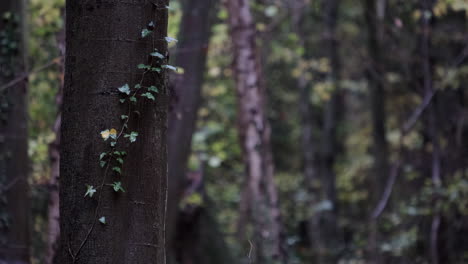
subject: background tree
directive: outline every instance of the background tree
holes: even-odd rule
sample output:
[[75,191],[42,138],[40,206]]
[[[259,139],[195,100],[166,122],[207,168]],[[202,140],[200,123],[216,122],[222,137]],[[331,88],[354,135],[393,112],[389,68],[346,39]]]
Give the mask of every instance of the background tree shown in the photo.
[[61,246],[56,263],[81,263],[100,262],[123,263],[165,263],[164,225],[165,213],[167,168],[166,163],[167,90],[164,63],[167,45],[173,39],[167,38],[167,1],[142,2],[130,5],[126,3],[87,3],[80,1],[69,1],[66,8],[67,24],[66,66],[61,136],[60,192]]
[[270,142],[270,127],[265,115],[266,98],[259,55],[257,53],[254,20],[251,14],[249,1],[229,0],[227,4],[229,15],[229,24],[233,46],[232,45],[234,56],[233,71],[235,75],[237,102],[238,131],[244,157],[246,177],[245,187],[241,210],[241,214],[248,212],[249,216],[253,223],[255,258],[257,263],[281,262],[285,258],[282,246],[281,228],[277,189],[273,180],[274,170]]
[[28,134],[27,125],[27,83],[23,76],[27,69],[26,64],[25,25],[25,1],[3,1],[0,5],[0,50],[1,54],[0,63],[0,118],[0,263],[29,263],[30,251],[29,205],[28,178],[29,171],[27,149]]

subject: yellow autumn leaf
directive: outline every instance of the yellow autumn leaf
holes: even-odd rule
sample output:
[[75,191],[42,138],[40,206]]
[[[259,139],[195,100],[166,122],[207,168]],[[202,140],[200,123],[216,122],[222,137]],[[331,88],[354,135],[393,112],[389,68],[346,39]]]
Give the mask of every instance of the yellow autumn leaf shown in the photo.
[[110,131],[108,129],[101,132],[102,139],[103,138],[105,140],[107,140],[108,139],[110,135]]
[[117,135],[117,130],[113,128],[109,130],[110,129],[108,129],[101,132],[101,135],[104,140],[106,140],[110,137],[114,139],[116,139]]
[[109,131],[109,133],[111,138],[116,139],[117,135],[117,130],[113,128]]

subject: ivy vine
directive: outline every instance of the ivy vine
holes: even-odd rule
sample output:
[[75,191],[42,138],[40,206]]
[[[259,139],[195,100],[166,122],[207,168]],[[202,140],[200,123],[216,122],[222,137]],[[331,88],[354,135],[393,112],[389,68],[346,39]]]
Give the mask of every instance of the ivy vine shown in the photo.
[[[113,173],[119,177],[123,177],[123,166],[128,155],[126,150],[122,146],[128,146],[128,144],[121,144],[121,140],[131,144],[137,141],[140,133],[129,127],[129,123],[131,119],[140,116],[137,106],[138,100],[143,100],[156,101],[157,96],[161,89],[155,84],[148,86],[144,85],[146,78],[149,73],[160,74],[167,70],[177,71],[176,67],[167,64],[168,60],[167,54],[163,54],[154,47],[155,40],[154,37],[155,24],[152,20],[141,32],[141,38],[153,37],[153,48],[149,55],[151,59],[149,64],[140,64],[135,67],[143,71],[139,82],[132,85],[126,83],[116,89],[120,96],[119,100],[120,104],[124,105],[125,112],[119,114],[119,118],[122,123],[116,128],[109,128],[97,133],[103,141],[108,142],[107,149],[102,152],[98,155],[98,161],[99,165],[103,170],[103,174],[101,182],[99,186],[85,185],[84,198],[87,199],[97,196],[97,205],[94,213],[92,225],[88,231],[85,238],[80,245],[77,251],[73,252],[69,244],[69,252],[75,264],[81,250],[86,243],[97,222],[103,225],[108,225],[108,220],[105,215],[101,215],[100,210],[101,197],[104,189],[109,188],[116,193],[123,193],[126,191],[121,181],[107,181],[109,173]],[[164,41],[168,43],[177,42],[176,38],[166,37],[157,41]]]

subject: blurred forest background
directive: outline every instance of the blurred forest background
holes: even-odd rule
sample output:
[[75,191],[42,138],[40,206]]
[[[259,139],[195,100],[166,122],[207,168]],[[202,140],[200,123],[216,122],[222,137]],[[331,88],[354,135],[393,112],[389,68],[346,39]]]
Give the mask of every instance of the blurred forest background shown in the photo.
[[[188,153],[188,173],[181,164],[172,168],[171,162],[184,162],[184,157],[170,158],[167,244],[169,262],[184,264],[251,263],[251,250],[259,248],[266,259],[262,263],[468,263],[468,9],[468,1],[460,0],[250,0],[254,31],[253,51],[258,60],[253,68],[265,89],[265,97],[258,101],[265,103],[265,121],[271,128],[270,144],[275,177],[261,179],[260,188],[275,189],[266,206],[260,206],[249,192],[252,178],[246,177],[246,164],[251,165],[239,139],[250,136],[237,118],[240,112],[236,95],[236,79],[242,83],[235,69],[243,57],[232,49],[243,46],[230,19],[237,10],[228,1],[208,0],[172,0],[170,4],[169,33],[180,41],[170,44],[171,64],[181,68],[170,79],[174,102],[181,102],[181,95],[192,100],[186,103],[197,116],[190,117],[169,133],[169,152]],[[54,247],[54,200],[56,195],[57,157],[57,118],[61,101],[59,89],[63,78],[62,67],[65,0],[30,0],[25,17],[10,18],[3,14],[3,20],[21,19],[28,22],[28,63],[32,73],[29,77],[28,111],[31,213],[32,239],[31,243],[32,263],[48,263]],[[8,52],[7,29],[0,31],[0,52]],[[258,237],[267,236],[269,232],[276,233],[271,240],[260,242]],[[170,118],[179,118],[176,110],[170,109]],[[192,135],[190,122],[197,122]]]

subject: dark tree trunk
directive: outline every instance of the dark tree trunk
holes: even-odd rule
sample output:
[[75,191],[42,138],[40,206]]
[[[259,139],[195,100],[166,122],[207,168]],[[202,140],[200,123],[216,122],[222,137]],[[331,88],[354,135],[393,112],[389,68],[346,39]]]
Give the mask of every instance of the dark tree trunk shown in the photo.
[[184,75],[174,75],[174,80],[171,80],[173,87],[171,91],[171,98],[169,126],[168,149],[169,154],[168,158],[169,164],[168,201],[167,224],[167,244],[171,247],[174,239],[177,220],[178,207],[185,184],[187,163],[191,150],[192,136],[194,132],[196,123],[198,110],[201,100],[201,89],[203,82],[209,42],[211,34],[211,28],[213,21],[212,15],[216,5],[217,0],[204,0],[192,1],[188,0],[183,2],[183,14],[179,36],[179,42],[177,47],[175,65],[184,69]]
[[343,105],[342,94],[339,83],[340,67],[338,44],[336,33],[337,18],[338,14],[339,0],[325,0],[323,3],[324,15],[323,20],[324,24],[323,39],[323,48],[332,68],[325,78],[332,84],[333,89],[330,100],[326,102],[324,110],[322,138],[321,169],[322,184],[324,191],[324,198],[331,204],[331,209],[323,212],[321,218],[323,223],[321,240],[324,241],[326,263],[331,262],[337,262],[332,258],[336,251],[338,239],[337,216],[338,207],[336,189],[336,174],[334,170],[336,159],[339,154],[338,137],[337,139],[338,127],[342,117]]
[[[29,263],[30,230],[29,225],[29,200],[27,179],[29,169],[28,165],[27,144],[28,139],[27,126],[27,109],[26,105],[27,91],[26,81],[21,81],[8,88],[0,90],[0,221],[0,263],[15,264]],[[23,33],[25,32],[24,27],[25,1],[10,0],[0,3],[0,14],[2,18],[0,24],[2,52],[0,56],[0,84],[5,84],[23,74],[26,69],[26,51]],[[15,43],[15,49],[11,44]]]
[[[88,1],[72,0],[67,2],[66,13],[66,52],[64,96],[61,133],[60,194],[60,248],[55,263],[111,263],[115,264],[132,263],[165,263],[165,226],[167,166],[166,134],[167,124],[167,94],[165,69],[161,72],[139,69],[138,64],[147,64],[156,68],[161,62],[149,54],[156,50],[165,56],[167,52],[167,0],[140,1]],[[143,97],[139,91],[146,90],[153,84],[159,90],[154,101]],[[137,103],[133,104],[130,99],[116,89],[128,83],[132,94],[136,93]],[[116,192],[109,184],[119,181],[125,190]],[[116,155],[126,156],[119,174],[114,168],[120,166]],[[93,186],[97,191],[92,197],[86,196],[87,185]],[[123,133],[137,132],[136,142],[130,143],[133,137],[125,137]],[[104,167],[100,168],[100,155],[104,152],[108,152],[103,159],[106,163]],[[111,128],[118,129],[114,140],[109,136],[113,134]],[[154,31],[145,38],[143,29]],[[125,151],[127,155],[114,153],[116,151]],[[143,88],[132,88],[139,83]],[[123,98],[127,98],[123,104],[118,101]],[[109,142],[117,142],[114,148]],[[107,129],[111,130],[102,134]]]
[[[441,152],[439,140],[439,125],[437,111],[437,98],[434,98],[429,106],[428,113],[428,131],[432,145],[431,166],[431,176],[433,187],[437,190],[442,187],[441,170]],[[434,93],[433,77],[430,53],[431,43],[431,16],[424,15],[422,18],[422,38],[421,42],[422,64],[423,87],[425,95]],[[439,243],[438,245],[441,220],[441,215],[437,206],[439,198],[436,191],[433,197],[433,203],[434,205],[430,233],[430,241],[429,245],[430,259],[432,264],[439,264]],[[433,2],[432,0],[421,0],[422,9],[429,14],[432,14]]]
[[[381,49],[383,41],[384,31],[385,0],[365,0],[365,16],[368,33],[367,40],[369,59],[366,72],[369,86],[370,98],[370,104],[372,131],[372,153],[374,157],[373,174],[369,191],[370,195],[370,208],[373,208],[379,200],[381,195],[384,191],[385,185],[387,181],[389,168],[388,153],[388,143],[386,139],[386,117],[385,108],[386,96],[383,82],[384,76],[384,61]],[[376,219],[372,219],[370,225],[369,243],[368,248],[370,257],[374,263],[378,263],[379,259],[377,246],[378,240],[378,225]]]
[[272,263],[272,261],[284,261],[285,257],[282,247],[280,211],[279,211],[277,190],[274,181],[274,168],[270,143],[270,126],[267,120],[265,108],[266,102],[265,90],[262,83],[262,73],[259,56],[257,52],[255,23],[252,16],[248,0],[228,0],[227,5],[229,16],[229,24],[233,48],[233,70],[236,82],[237,104],[238,132],[243,153],[247,176],[242,204],[241,213],[248,212],[253,224],[254,236],[255,263]]

